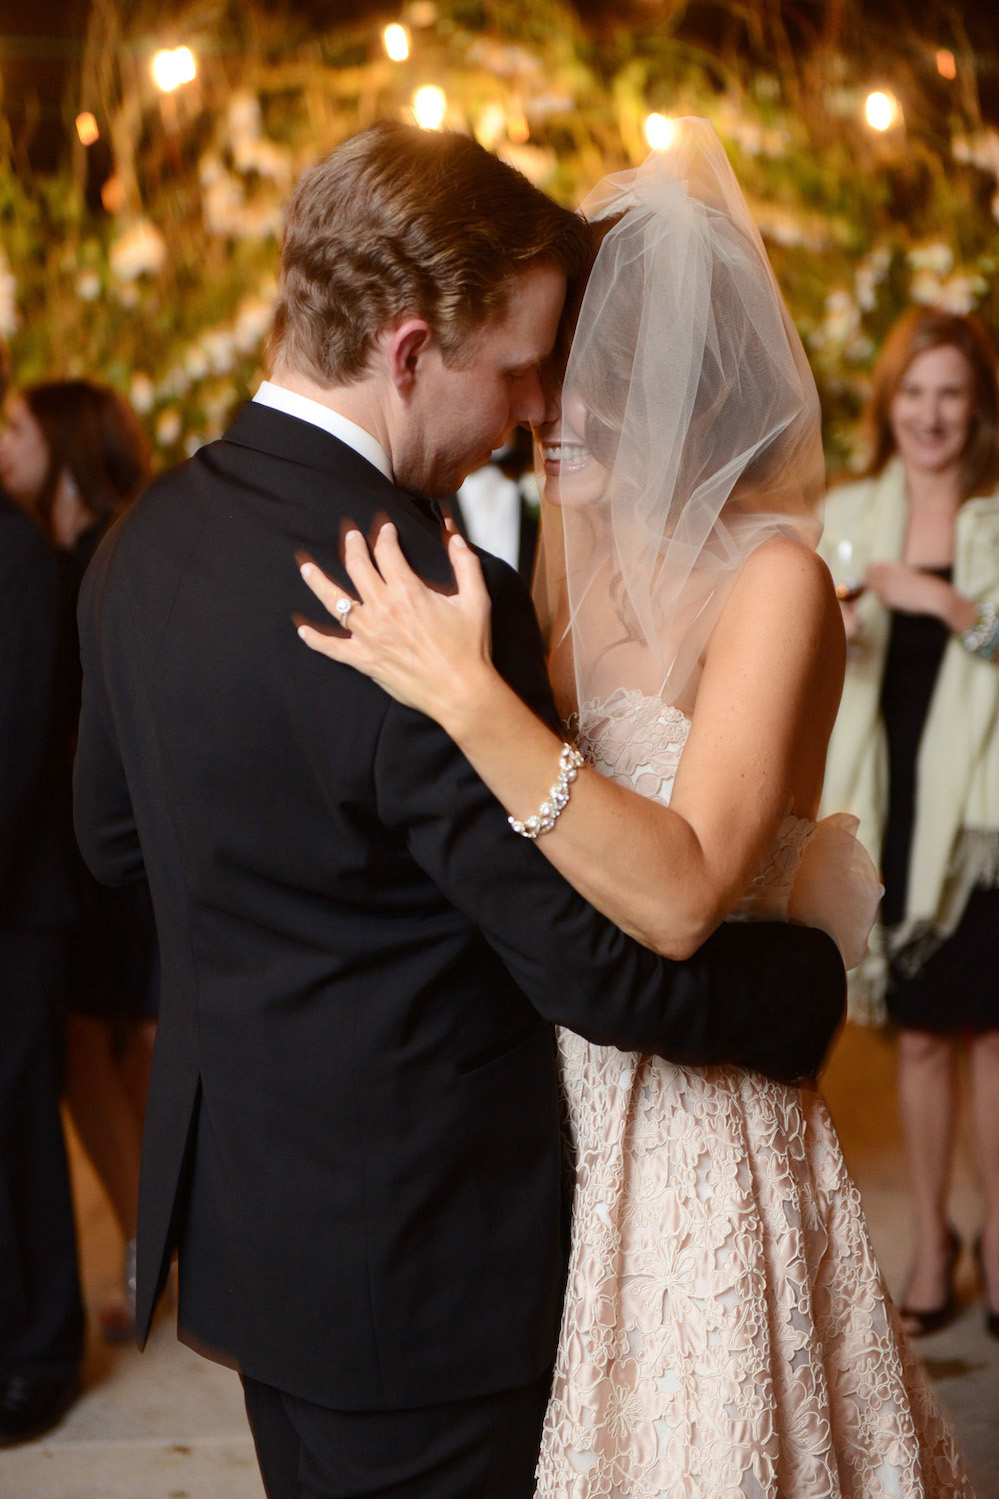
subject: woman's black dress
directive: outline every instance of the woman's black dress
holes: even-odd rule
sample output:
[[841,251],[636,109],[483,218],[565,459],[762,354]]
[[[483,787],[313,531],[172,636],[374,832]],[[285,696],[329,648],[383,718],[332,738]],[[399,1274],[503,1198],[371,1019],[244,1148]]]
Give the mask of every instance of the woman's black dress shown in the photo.
[[[892,618],[880,706],[888,740],[889,804],[882,853],[882,877],[886,888],[881,917],[889,928],[903,919],[915,811],[916,765],[922,734],[949,633],[944,623],[933,617],[894,612]],[[887,1000],[890,1017],[901,1027],[945,1034],[968,1030],[978,1032],[999,1027],[999,890],[976,887],[955,932],[911,978],[893,964]],[[933,569],[936,575],[950,581],[951,569]]]
[[116,889],[100,885],[89,873],[78,850],[72,828],[72,766],[80,708],[82,678],[75,610],[82,578],[103,532],[98,527],[84,533],[72,551],[58,553],[60,572],[60,624],[55,693],[58,741],[65,748],[60,780],[60,813],[78,914],[70,939],[70,966],[67,995],[68,1008],[111,1021],[153,1019],[157,1015],[159,978],[155,922],[148,889],[144,884]]

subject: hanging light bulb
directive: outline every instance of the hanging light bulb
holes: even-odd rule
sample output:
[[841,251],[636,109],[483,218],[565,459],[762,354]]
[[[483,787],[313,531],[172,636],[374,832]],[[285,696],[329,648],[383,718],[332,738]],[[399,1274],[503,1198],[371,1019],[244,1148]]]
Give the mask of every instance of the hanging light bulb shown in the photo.
[[416,120],[421,127],[430,130],[441,129],[447,110],[447,100],[443,90],[434,85],[426,85],[417,90],[413,99],[413,107]]
[[385,51],[390,60],[397,62],[402,62],[408,59],[410,50],[409,35],[405,27],[396,22],[385,27],[383,34],[383,43]]
[[88,147],[94,144],[100,137],[100,131],[95,116],[90,112],[82,112],[76,117],[75,125],[79,140],[83,146]]
[[185,83],[192,82],[196,75],[196,61],[191,49],[185,46],[170,49],[162,49],[155,54],[151,63],[151,73],[156,86],[163,92],[172,92]]
[[900,109],[896,97],[888,92],[875,91],[868,95],[865,104],[865,115],[868,125],[879,132],[886,131],[896,124],[900,117]]
[[648,115],[645,122],[645,133],[648,144],[652,150],[667,150],[673,143],[676,132],[676,126],[674,120],[661,114],[654,112]]
[[936,64],[938,72],[943,79],[952,80],[956,79],[956,59],[951,49],[939,49],[936,54]]

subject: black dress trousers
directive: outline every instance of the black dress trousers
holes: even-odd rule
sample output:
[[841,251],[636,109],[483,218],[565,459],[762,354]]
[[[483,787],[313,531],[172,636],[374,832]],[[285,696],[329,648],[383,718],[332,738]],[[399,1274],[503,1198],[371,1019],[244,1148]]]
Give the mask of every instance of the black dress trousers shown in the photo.
[[531,1499],[551,1376],[550,1370],[541,1379],[523,1387],[436,1406],[388,1412],[332,1411],[250,1379],[243,1379],[246,1406],[268,1499],[433,1499]]

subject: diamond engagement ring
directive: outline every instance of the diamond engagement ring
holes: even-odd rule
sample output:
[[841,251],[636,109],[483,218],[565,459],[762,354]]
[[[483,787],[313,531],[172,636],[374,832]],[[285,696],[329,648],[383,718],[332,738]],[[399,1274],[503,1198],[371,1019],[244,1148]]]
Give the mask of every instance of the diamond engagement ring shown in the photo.
[[334,606],[335,611],[339,617],[340,625],[345,625],[348,617],[354,605],[354,600],[348,597],[341,597]]

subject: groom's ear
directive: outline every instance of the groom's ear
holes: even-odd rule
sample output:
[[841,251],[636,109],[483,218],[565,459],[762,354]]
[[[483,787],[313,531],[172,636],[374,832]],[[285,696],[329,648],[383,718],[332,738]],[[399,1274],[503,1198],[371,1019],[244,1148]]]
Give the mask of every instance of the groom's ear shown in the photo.
[[413,315],[405,318],[388,331],[386,338],[385,351],[390,378],[399,394],[408,393],[418,377],[421,363],[435,346],[436,342],[433,330],[425,318]]

